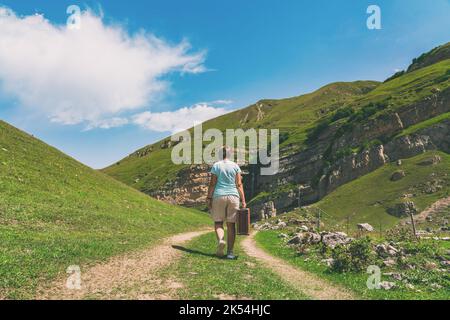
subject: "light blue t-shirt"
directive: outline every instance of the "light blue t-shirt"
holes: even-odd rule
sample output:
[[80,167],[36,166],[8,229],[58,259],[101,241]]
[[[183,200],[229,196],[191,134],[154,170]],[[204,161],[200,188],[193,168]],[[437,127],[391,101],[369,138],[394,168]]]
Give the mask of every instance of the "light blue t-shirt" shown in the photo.
[[217,181],[214,192],[213,197],[217,197],[233,195],[239,197],[239,193],[236,186],[236,175],[241,172],[241,170],[238,165],[234,162],[230,160],[225,159],[217,162],[212,166],[211,173],[217,176]]

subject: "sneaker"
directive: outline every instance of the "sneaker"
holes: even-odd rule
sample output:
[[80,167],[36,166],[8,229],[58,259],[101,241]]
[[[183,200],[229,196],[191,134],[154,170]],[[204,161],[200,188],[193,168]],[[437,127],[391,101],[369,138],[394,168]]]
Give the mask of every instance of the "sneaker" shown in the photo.
[[216,255],[219,257],[223,257],[224,255],[224,251],[226,243],[226,242],[222,240],[223,241],[220,241],[217,248]]
[[229,252],[226,257],[226,259],[232,260],[236,260],[238,258],[231,252]]

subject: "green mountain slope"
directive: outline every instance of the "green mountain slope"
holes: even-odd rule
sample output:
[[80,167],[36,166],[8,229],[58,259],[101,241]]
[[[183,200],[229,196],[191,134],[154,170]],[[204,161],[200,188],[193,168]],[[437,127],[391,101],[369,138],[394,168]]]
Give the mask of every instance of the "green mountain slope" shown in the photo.
[[[287,198],[299,191],[300,187],[306,186],[305,190],[310,190],[308,203],[315,202],[334,189],[319,182],[330,180],[344,158],[356,154],[360,155],[374,147],[392,142],[397,137],[411,134],[440,122],[448,118],[448,96],[450,88],[450,42],[429,52],[414,60],[407,71],[392,77],[383,83],[368,81],[360,81],[349,83],[338,82],[326,86],[312,93],[292,98],[276,100],[262,100],[251,106],[205,122],[204,128],[217,128],[223,130],[227,128],[278,128],[281,132],[281,152],[287,165],[280,170],[279,174],[272,177],[253,177],[250,181],[256,181],[252,187],[253,201],[248,200],[255,212],[259,212],[265,202],[274,201],[279,212],[290,210],[294,203]],[[115,164],[103,170],[104,172],[137,189],[150,194],[157,195],[164,194],[174,186],[169,181],[176,181],[178,189],[189,190],[180,192],[185,199],[196,185],[189,184],[189,173],[199,173],[195,167],[178,174],[188,167],[173,165],[170,159],[171,149],[166,139],[155,144],[141,149]],[[367,169],[354,177],[348,169],[346,173],[351,178],[343,183],[359,178],[372,170]],[[406,154],[404,158],[412,157]]]
[[196,211],[166,204],[151,198],[101,173],[86,167],[55,149],[5,123],[0,120],[0,297],[30,297],[37,285],[64,273],[68,266],[101,260],[124,251],[146,246],[168,235],[204,225],[210,221],[206,216]]
[[[305,142],[308,130],[313,126],[316,121],[340,108],[377,87],[378,82],[370,81],[358,81],[349,83],[341,82],[328,85],[312,93],[292,98],[277,100],[263,100],[248,107],[208,121],[203,124],[203,129],[216,128],[223,131],[229,128],[264,128],[268,129],[275,128],[280,129],[283,140],[281,146],[292,152],[301,148]],[[178,172],[187,167],[187,165],[174,165],[171,160],[171,148],[163,148],[164,143],[171,139],[169,138],[143,148],[103,170],[107,174],[143,192],[153,192],[175,177]]]
[[[450,193],[450,155],[446,153],[435,151],[437,152],[428,152],[402,161],[402,166],[391,163],[373,172],[359,178],[340,187],[317,203],[312,206],[325,210],[324,220],[332,225],[337,224],[345,227],[348,220],[351,228],[356,228],[356,224],[368,222],[378,229],[380,223],[384,230],[391,227],[404,217],[397,217],[387,212],[398,204],[408,201],[413,201],[419,213],[441,198],[447,197]],[[392,174],[403,170],[405,177],[396,181],[391,180]],[[438,156],[442,159],[439,163],[426,165],[433,156]]]

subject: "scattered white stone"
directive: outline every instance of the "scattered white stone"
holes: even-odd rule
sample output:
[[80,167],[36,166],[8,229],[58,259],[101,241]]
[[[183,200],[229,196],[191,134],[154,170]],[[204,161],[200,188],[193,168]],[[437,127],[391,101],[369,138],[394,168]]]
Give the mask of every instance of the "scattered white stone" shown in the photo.
[[286,222],[281,221],[277,224],[279,228],[286,228],[287,226]]
[[382,281],[384,282],[380,282],[380,284],[379,284],[381,289],[387,290],[391,290],[391,289],[395,288],[396,284],[394,282]]
[[334,259],[330,258],[326,259],[321,260],[322,263],[327,265],[328,267],[332,267],[334,263]]
[[369,232],[373,232],[374,230],[374,229],[370,224],[366,223],[361,223],[357,225],[358,229],[362,231]]
[[415,286],[409,283],[408,283],[405,285],[407,289],[414,290],[415,288]]
[[439,289],[437,290],[444,288],[442,286],[436,283],[433,283],[429,286],[434,289]]
[[396,264],[395,260],[391,259],[388,259],[383,261],[384,266],[389,267],[395,266]]

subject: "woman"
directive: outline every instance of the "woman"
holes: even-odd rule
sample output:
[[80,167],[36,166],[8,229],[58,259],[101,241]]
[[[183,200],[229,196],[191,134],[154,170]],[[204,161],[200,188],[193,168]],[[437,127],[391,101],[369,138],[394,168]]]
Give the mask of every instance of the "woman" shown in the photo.
[[[232,156],[232,150],[225,146],[219,152],[219,158],[222,159],[214,164],[211,170],[211,178],[209,186],[207,199],[212,218],[214,221],[218,245],[216,254],[220,257],[224,256],[225,245],[227,244],[227,258],[232,259],[236,258],[233,253],[236,231],[235,227],[237,212],[239,209],[240,200],[242,203],[242,207],[245,208],[246,204],[242,181],[241,170],[237,164],[231,160]],[[224,240],[224,222],[227,222],[227,243]]]

